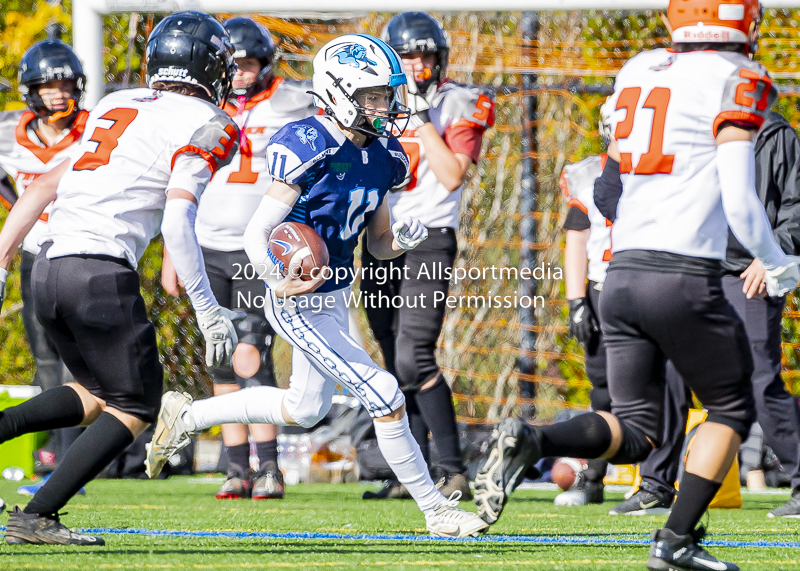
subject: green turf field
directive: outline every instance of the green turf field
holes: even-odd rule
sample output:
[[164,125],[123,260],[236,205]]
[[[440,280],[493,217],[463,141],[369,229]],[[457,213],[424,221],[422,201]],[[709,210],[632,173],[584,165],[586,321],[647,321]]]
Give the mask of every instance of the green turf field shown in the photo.
[[[71,548],[44,546],[0,546],[0,570],[46,569],[77,570],[130,569],[443,569],[514,569],[601,570],[644,569],[647,547],[617,543],[644,541],[651,528],[660,527],[664,517],[613,517],[605,515],[609,507],[555,508],[552,503],[555,492],[521,491],[515,495],[501,520],[482,541],[415,541],[391,538],[396,535],[425,534],[423,518],[411,501],[364,502],[360,498],[364,485],[306,485],[289,487],[285,501],[217,501],[212,497],[221,480],[177,478],[166,481],[97,481],[88,485],[88,495],[75,498],[66,508],[65,524],[75,527],[108,529],[190,531],[193,535],[158,535],[143,532],[105,534],[106,548]],[[745,509],[712,511],[710,540],[733,542],[799,543],[800,520],[768,520],[765,512],[787,500],[787,495],[745,495]],[[715,554],[738,563],[745,570],[800,570],[800,547],[766,546],[711,547]],[[14,493],[19,483],[0,481],[0,495],[9,505],[27,503],[27,498]],[[312,531],[304,538],[287,538],[280,535]],[[348,539],[359,534],[379,536],[371,539]],[[621,494],[609,494],[608,501],[621,500]],[[247,532],[263,532],[260,537],[247,537]],[[223,538],[217,532],[231,532]],[[333,537],[314,537],[322,533]]]

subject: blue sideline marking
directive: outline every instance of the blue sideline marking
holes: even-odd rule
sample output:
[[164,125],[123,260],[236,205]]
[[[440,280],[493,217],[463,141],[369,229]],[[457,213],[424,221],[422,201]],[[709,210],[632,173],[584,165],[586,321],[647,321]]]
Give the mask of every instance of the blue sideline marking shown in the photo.
[[[79,529],[80,533],[98,534],[162,536],[179,537],[213,537],[225,539],[308,540],[367,540],[378,541],[435,542],[492,543],[521,543],[547,545],[621,545],[646,546],[650,544],[649,534],[620,534],[620,537],[611,538],[588,535],[582,536],[530,536],[508,535],[486,535],[475,538],[446,538],[423,535],[383,534],[355,534],[351,535],[332,533],[302,532],[275,533],[261,532],[188,531],[178,530],[163,530],[104,528]],[[800,548],[800,542],[788,541],[752,541],[708,540],[702,545],[720,547]],[[5,531],[5,526],[0,526],[0,531]]]

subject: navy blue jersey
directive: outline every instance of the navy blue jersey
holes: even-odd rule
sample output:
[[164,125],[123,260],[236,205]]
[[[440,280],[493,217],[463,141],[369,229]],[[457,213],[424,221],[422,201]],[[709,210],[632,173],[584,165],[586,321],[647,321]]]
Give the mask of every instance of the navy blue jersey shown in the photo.
[[[394,139],[378,138],[365,148],[360,148],[347,139],[328,116],[314,116],[286,125],[273,136],[267,149],[267,160],[272,179],[300,187],[302,194],[285,220],[303,223],[313,228],[324,239],[330,255],[329,266],[334,270],[345,267],[350,275],[353,265],[353,254],[359,236],[390,189],[404,181],[408,167],[408,159],[400,144]],[[323,292],[336,290],[350,285],[350,279],[338,282],[333,278],[324,283],[317,291]]]

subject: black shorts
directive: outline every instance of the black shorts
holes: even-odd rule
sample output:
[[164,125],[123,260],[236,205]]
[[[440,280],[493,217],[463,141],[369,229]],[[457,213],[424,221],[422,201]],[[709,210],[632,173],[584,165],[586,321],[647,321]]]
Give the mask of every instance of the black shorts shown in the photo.
[[[246,319],[234,322],[239,342],[253,345],[263,352],[271,349],[274,333],[265,316],[263,306],[266,290],[264,282],[258,279],[245,279],[245,276],[251,276],[252,266],[244,250],[228,252],[202,248],[207,273],[212,291],[220,305],[229,309],[240,310],[248,314]],[[215,374],[212,381],[216,384],[232,384],[241,382],[230,374]],[[264,376],[267,384],[274,386],[274,376],[271,374]]]
[[37,317],[56,346],[59,354],[77,382],[110,406],[147,422],[156,421],[163,388],[163,372],[159,357],[155,329],[148,319],[145,304],[140,291],[139,276],[126,261],[108,256],[81,255],[61,257],[49,260],[45,257],[51,243],[44,246],[34,262],[32,279]]
[[613,261],[603,288],[601,308],[602,326],[608,356],[608,381],[613,414],[639,429],[656,443],[661,443],[666,361],[671,360],[677,371],[709,412],[709,418],[739,430],[752,422],[754,413],[751,380],[753,364],[743,323],[725,297],[720,276],[671,273],[614,268]]
[[[584,344],[585,366],[586,372],[592,387],[590,398],[593,411],[601,411],[610,412],[611,409],[607,377],[607,361],[606,348],[602,331],[598,331],[592,335],[588,342]],[[598,283],[590,280],[587,287],[587,295],[588,301],[599,321],[600,317],[601,290],[597,289]]]

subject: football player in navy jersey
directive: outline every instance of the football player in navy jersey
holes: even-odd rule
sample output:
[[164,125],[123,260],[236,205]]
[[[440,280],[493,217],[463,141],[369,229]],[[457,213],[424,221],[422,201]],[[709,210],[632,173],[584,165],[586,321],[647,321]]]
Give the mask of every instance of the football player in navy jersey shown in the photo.
[[[476,514],[457,509],[458,492],[446,499],[435,487],[418,446],[409,429],[403,395],[394,376],[377,366],[366,352],[348,333],[348,304],[354,251],[359,236],[366,227],[366,246],[376,258],[390,258],[414,248],[427,238],[427,229],[417,220],[409,217],[390,223],[390,212],[384,198],[389,190],[405,183],[409,161],[391,131],[402,132],[408,109],[404,104],[405,69],[397,53],[383,41],[367,35],[356,34],[339,37],[325,45],[315,57],[313,82],[315,101],[326,113],[287,124],[274,136],[267,149],[267,160],[273,181],[245,231],[244,245],[251,262],[267,280],[265,313],[274,330],[293,346],[293,369],[289,388],[256,387],[193,403],[187,394],[166,393],[148,460],[148,472],[154,478],[170,455],[189,442],[189,437],[206,427],[230,422],[314,426],[328,412],[337,383],[354,393],[372,416],[380,449],[399,481],[404,484],[425,515],[429,533],[452,537],[474,536],[487,526]],[[269,254],[269,238],[273,229],[286,219],[310,225],[323,239],[330,254],[329,269],[310,282],[291,277],[281,278]]]

